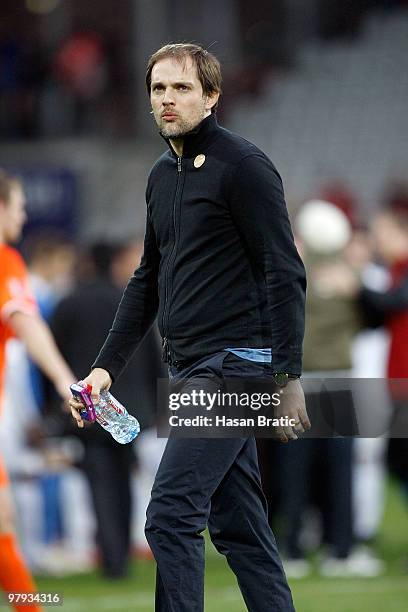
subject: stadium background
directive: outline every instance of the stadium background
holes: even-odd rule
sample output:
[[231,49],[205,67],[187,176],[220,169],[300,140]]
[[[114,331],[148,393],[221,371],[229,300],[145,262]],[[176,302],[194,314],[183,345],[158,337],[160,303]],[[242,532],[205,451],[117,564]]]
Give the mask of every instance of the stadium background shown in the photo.
[[[355,224],[364,224],[392,194],[407,198],[408,138],[408,3],[401,0],[259,0],[249,3],[243,0],[189,0],[97,0],[2,0],[0,11],[0,164],[23,177],[28,199],[26,238],[40,228],[67,234],[79,247],[96,241],[125,240],[143,233],[145,208],[144,193],[147,171],[164,146],[155,133],[144,85],[144,69],[148,55],[165,42],[187,40],[201,43],[218,55],[223,67],[224,80],[219,122],[259,145],[272,158],[283,176],[288,205],[292,215],[308,198],[320,196],[342,199]],[[322,580],[317,574],[292,584],[298,610],[318,612],[330,608],[335,611],[404,610],[408,599],[406,568],[400,563],[408,544],[406,507],[395,485],[390,481],[378,547],[388,566],[385,575],[373,581],[360,579]],[[150,561],[138,561],[134,575],[119,585],[104,582],[97,575],[39,579],[40,589],[65,591],[65,610],[83,610],[90,605],[107,610],[152,610],[153,566]],[[209,548],[207,610],[243,610],[233,577]]]

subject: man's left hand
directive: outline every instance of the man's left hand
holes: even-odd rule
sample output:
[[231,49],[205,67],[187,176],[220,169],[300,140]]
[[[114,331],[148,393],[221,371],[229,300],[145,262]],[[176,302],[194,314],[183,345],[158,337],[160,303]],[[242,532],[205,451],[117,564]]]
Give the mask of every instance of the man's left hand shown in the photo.
[[298,438],[297,434],[302,433],[306,430],[310,429],[311,425],[306,409],[304,392],[299,379],[290,379],[285,387],[279,388],[280,399],[280,403],[275,409],[274,414],[275,418],[282,418],[286,417],[294,421],[294,426],[278,427],[276,429],[278,439],[283,442],[287,442]]

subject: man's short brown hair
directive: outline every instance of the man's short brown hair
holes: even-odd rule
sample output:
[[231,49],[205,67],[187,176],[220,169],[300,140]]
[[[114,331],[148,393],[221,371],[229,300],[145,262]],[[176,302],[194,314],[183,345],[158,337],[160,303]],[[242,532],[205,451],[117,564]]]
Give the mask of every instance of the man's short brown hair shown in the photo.
[[17,178],[8,174],[7,172],[0,168],[0,201],[7,205],[10,201],[11,195],[12,190],[16,188],[22,188],[21,181]]
[[[204,95],[210,95],[214,93],[221,93],[221,84],[222,80],[220,63],[216,57],[212,54],[198,45],[190,43],[172,43],[162,47],[153,54],[149,59],[146,72],[146,83],[148,94],[150,97],[151,85],[151,76],[153,67],[159,60],[170,58],[182,63],[184,63],[189,56],[196,66],[198,78],[202,86]],[[211,112],[216,112],[217,103],[212,107]]]

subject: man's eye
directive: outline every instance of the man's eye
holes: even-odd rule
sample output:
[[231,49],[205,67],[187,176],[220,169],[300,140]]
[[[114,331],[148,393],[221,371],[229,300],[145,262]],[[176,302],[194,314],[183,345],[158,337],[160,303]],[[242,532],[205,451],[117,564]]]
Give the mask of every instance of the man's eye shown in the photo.
[[163,87],[161,86],[154,86],[153,89],[154,92],[158,92],[163,90]]
[[188,90],[188,87],[184,85],[180,85],[178,88],[179,90],[186,91]]

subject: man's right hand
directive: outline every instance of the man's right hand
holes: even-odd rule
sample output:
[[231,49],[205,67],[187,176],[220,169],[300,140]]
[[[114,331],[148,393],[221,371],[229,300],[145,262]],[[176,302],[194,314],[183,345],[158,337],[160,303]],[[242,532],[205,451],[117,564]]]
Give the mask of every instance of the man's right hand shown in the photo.
[[[102,390],[109,390],[112,383],[112,380],[108,372],[102,368],[94,368],[87,377],[80,381],[79,384],[83,384],[85,386],[90,385],[92,388],[91,397],[92,395],[92,400],[95,405],[99,403],[99,395]],[[71,409],[72,417],[76,420],[78,427],[83,428],[84,426],[84,422],[80,415],[80,412],[83,408],[83,404],[72,397],[70,398],[69,403]]]

